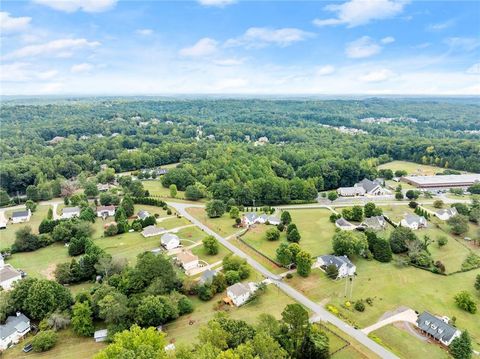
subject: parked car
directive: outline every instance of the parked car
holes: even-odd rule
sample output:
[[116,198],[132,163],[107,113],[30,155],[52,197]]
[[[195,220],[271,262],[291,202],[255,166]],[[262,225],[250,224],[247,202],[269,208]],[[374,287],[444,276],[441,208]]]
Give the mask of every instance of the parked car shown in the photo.
[[27,353],[33,350],[33,347],[31,343],[30,343],[26,345],[25,345],[23,349],[23,352]]

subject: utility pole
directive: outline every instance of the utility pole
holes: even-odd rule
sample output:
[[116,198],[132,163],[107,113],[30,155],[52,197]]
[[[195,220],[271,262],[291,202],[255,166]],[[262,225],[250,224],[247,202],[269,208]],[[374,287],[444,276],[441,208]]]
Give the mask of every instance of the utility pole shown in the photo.
[[350,291],[350,300],[352,299],[353,291],[353,284],[354,276],[351,276],[350,279],[351,284]]
[[348,297],[347,296],[348,279],[348,278],[347,276],[345,279],[345,287],[344,298]]

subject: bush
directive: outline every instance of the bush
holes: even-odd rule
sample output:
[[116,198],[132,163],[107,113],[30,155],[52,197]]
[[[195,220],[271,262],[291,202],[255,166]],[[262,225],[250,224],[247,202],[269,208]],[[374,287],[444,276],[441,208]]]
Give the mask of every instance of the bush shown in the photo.
[[280,231],[276,228],[272,228],[268,229],[265,235],[265,238],[269,241],[275,241],[279,240],[280,236]]
[[471,294],[466,291],[463,291],[459,293],[454,297],[456,303],[458,307],[472,314],[475,314],[477,310],[477,306],[471,295]]
[[437,241],[438,246],[441,247],[445,246],[448,242],[448,238],[446,236],[442,236],[438,238]]
[[354,306],[355,310],[359,311],[360,312],[364,312],[365,310],[365,305],[362,300],[359,300],[355,302]]
[[292,273],[287,273],[286,278],[289,279],[293,278],[293,277]]
[[436,200],[433,202],[433,206],[436,208],[443,208],[444,204],[445,203],[441,200]]
[[336,279],[338,277],[338,273],[339,273],[338,269],[335,265],[331,264],[326,267],[326,273],[328,277],[332,279]]
[[45,331],[40,331],[33,339],[31,343],[34,351],[37,352],[42,352],[47,351],[54,347],[58,339],[58,336],[56,332],[52,330],[47,330]]

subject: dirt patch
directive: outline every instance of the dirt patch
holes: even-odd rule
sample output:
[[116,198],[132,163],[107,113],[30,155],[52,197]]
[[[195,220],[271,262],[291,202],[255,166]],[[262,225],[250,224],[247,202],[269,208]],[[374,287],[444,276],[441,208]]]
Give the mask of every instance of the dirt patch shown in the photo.
[[40,272],[42,275],[46,277],[46,279],[53,280],[55,279],[55,276],[56,264],[50,264],[46,269]]

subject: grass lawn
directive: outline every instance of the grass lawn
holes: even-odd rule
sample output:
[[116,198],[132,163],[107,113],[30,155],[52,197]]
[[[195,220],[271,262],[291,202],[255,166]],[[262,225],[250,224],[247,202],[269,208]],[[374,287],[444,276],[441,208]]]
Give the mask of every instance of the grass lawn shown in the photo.
[[332,252],[331,240],[335,232],[335,226],[330,222],[329,218],[332,212],[327,209],[302,209],[298,210],[293,210],[289,211],[293,221],[297,226],[301,235],[300,246],[313,256],[317,256],[330,253]]
[[[48,213],[48,209],[50,206],[45,205],[37,206],[36,211],[32,213],[30,221],[25,223],[21,223],[13,224],[9,222],[6,229],[0,230],[0,248],[10,247],[14,243],[15,239],[15,232],[19,229],[25,226],[30,226],[33,233],[38,233],[38,228],[42,220],[46,218]],[[10,218],[14,210],[7,210],[4,214],[6,218]]]
[[[191,297],[195,309],[193,313],[181,317],[173,322],[169,323],[164,326],[168,336],[167,339],[173,342],[191,344],[196,340],[199,328],[210,320],[217,312],[214,308],[219,300],[221,300],[225,293],[219,293],[208,302],[204,302],[195,297]],[[246,304],[240,308],[224,306],[224,307],[232,318],[244,320],[251,324],[255,323],[260,313],[270,313],[280,320],[281,314],[286,305],[294,303],[293,299],[289,297],[273,285],[269,285],[262,296],[259,297],[258,301]]]
[[59,336],[56,346],[47,352],[39,353],[32,352],[24,354],[22,350],[24,345],[29,342],[30,337],[2,354],[2,359],[39,358],[65,359],[92,358],[97,352],[106,347],[107,343],[96,343],[92,337],[83,337],[75,335],[70,329],[69,329],[58,332]]
[[345,288],[345,280],[332,281],[320,270],[316,268],[308,278],[301,278],[296,275],[287,282],[316,302],[326,300],[338,307],[345,316],[362,328],[374,324],[387,311],[394,310],[400,306],[407,306],[419,312],[427,310],[434,314],[457,318],[456,324],[461,329],[469,329],[475,349],[480,350],[480,326],[478,326],[479,314],[472,315],[456,307],[453,297],[456,293],[465,290],[471,293],[474,298],[478,298],[473,285],[476,275],[480,273],[480,269],[450,276],[441,276],[422,270],[411,267],[399,267],[392,263],[380,263],[376,261],[369,261],[355,257],[354,262],[357,267],[357,275],[354,281],[352,301],[369,297],[374,299],[373,306],[367,306],[365,312],[361,313],[343,308]]
[[225,213],[222,217],[218,218],[209,218],[206,214],[205,209],[201,208],[196,208],[192,207],[187,209],[187,212],[199,220],[211,229],[223,237],[227,237],[242,230],[233,226],[235,223],[234,219],[230,218],[229,214]]
[[385,186],[388,188],[395,190],[398,186],[400,184],[404,190],[412,189],[416,189],[416,187],[409,184],[405,182],[398,182],[391,180],[386,180],[385,182]]
[[202,260],[208,263],[208,264],[212,264],[218,262],[218,261],[222,261],[225,256],[231,252],[226,248],[223,245],[219,244],[219,252],[215,255],[211,255],[207,254],[203,246],[204,245],[195,246],[197,247],[192,248],[192,253],[198,256],[200,260]]
[[243,243],[235,239],[233,239],[229,242],[234,245],[240,249],[262,265],[266,268],[271,272],[275,274],[279,274],[285,272],[287,269],[280,267],[277,266],[263,256],[259,254]]
[[194,244],[192,243],[197,243],[202,241],[207,235],[206,233],[205,233],[197,227],[196,226],[192,226],[179,230],[176,234],[182,241],[183,246],[188,246]]
[[281,233],[280,239],[277,241],[268,241],[265,237],[267,230],[276,227],[262,224],[256,224],[250,228],[242,238],[244,241],[268,257],[275,260],[276,256],[276,250],[282,242],[287,242],[285,232]]
[[390,169],[394,172],[397,170],[403,170],[407,171],[408,175],[434,175],[437,173],[442,172],[445,170],[442,168],[428,165],[424,165],[411,162],[403,161],[393,161],[381,165],[376,168],[379,169]]
[[168,211],[163,210],[163,208],[155,206],[144,205],[136,204],[138,205],[134,205],[134,215],[136,215],[140,210],[144,210],[149,212],[152,215],[156,215],[157,213],[159,218],[168,217],[167,213],[166,212]]
[[160,221],[157,224],[158,227],[160,227],[164,228],[168,230],[188,225],[192,225],[191,224],[188,220],[184,218],[180,218],[173,216],[170,217],[170,218]]
[[380,344],[389,343],[385,346],[401,358],[409,359],[410,358],[426,358],[428,357],[437,359],[450,358],[450,356],[447,351],[443,349],[438,345],[422,340],[407,332],[392,325],[387,325],[371,333],[370,337],[377,341],[376,338],[380,338]]
[[384,214],[388,217],[395,223],[398,223],[404,218],[405,214],[414,214],[414,210],[410,208],[406,202],[405,205],[383,205],[379,206],[383,211]]
[[[160,180],[156,179],[157,180],[146,180],[142,181],[143,187],[144,185],[145,190],[148,190],[151,196],[157,196],[170,199],[174,199],[170,196],[170,189],[168,188],[163,187],[163,186]],[[176,199],[184,199],[184,191],[177,191],[177,194]]]

